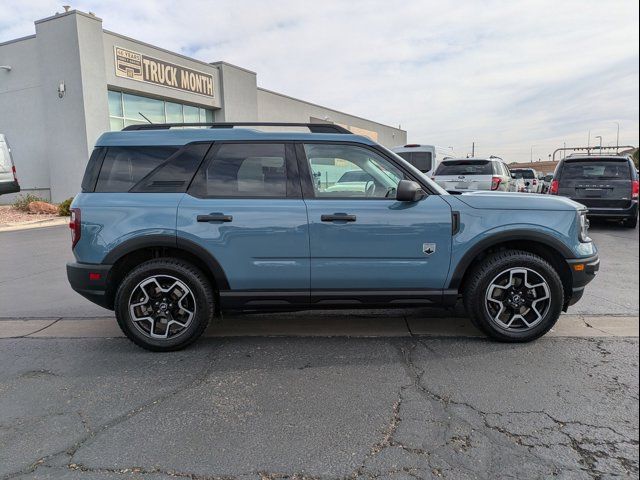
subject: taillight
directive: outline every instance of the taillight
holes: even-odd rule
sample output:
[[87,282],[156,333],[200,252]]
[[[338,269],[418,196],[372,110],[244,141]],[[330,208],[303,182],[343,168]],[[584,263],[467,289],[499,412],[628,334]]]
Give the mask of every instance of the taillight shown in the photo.
[[533,185],[536,186],[537,184],[537,180],[535,179],[533,179]]
[[501,182],[501,178],[499,177],[492,177],[491,186],[491,190],[497,190],[499,187]]
[[70,209],[71,214],[70,218],[69,227],[71,230],[72,248],[74,248],[78,242],[80,238],[81,234],[81,212],[79,208]]
[[640,190],[639,182],[638,180],[634,180],[633,182],[632,180],[632,198],[637,200],[639,197],[639,188]]
[[549,192],[549,194],[556,195],[558,194],[559,188],[559,181],[557,180],[553,180],[550,187]]
[[15,182],[18,182],[17,174],[15,166],[12,165],[12,169],[13,177]]

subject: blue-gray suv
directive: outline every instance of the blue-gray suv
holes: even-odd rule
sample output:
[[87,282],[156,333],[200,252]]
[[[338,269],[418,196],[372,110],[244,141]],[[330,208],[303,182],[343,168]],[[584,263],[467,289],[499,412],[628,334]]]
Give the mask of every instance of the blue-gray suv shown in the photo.
[[117,321],[128,338],[143,348],[160,351],[182,349],[201,335],[212,318],[224,310],[294,310],[365,307],[450,306],[462,298],[473,323],[492,338],[519,343],[540,337],[552,328],[560,314],[579,299],[599,268],[598,251],[589,237],[585,207],[566,198],[490,192],[450,195],[396,154],[368,139],[331,124],[270,124],[264,127],[249,123],[198,124],[196,128],[167,124],[136,125],[100,136],[86,169],[81,188],[72,205],[72,244],[76,261],[66,266],[72,289],[99,305],[115,311]]

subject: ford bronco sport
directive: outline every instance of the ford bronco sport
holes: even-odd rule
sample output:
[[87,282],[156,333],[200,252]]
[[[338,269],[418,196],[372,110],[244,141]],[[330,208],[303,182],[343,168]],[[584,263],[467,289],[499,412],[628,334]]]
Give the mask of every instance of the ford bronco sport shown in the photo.
[[[550,330],[562,312],[578,300],[600,266],[597,251],[587,232],[586,209],[568,198],[485,192],[450,195],[406,161],[369,139],[328,124],[277,124],[281,131],[260,131],[256,124],[236,124],[197,124],[203,128],[172,128],[185,125],[137,125],[101,135],[87,165],[81,188],[72,205],[72,247],[76,261],[66,266],[72,289],[99,305],[115,310],[117,321],[127,337],[141,347],[158,351],[181,349],[199,337],[215,314],[230,310],[302,310],[316,308],[391,307],[453,305],[461,296],[473,323],[493,339],[514,342],[531,341]],[[346,172],[364,172],[351,190],[346,183],[334,188]]]

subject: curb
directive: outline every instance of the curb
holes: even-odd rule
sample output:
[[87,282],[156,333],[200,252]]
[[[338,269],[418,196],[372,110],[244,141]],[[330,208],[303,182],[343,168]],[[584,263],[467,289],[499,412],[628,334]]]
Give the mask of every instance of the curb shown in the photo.
[[69,217],[58,217],[53,219],[38,220],[9,224],[0,227],[0,232],[6,232],[24,230],[46,227],[64,225],[69,222]]

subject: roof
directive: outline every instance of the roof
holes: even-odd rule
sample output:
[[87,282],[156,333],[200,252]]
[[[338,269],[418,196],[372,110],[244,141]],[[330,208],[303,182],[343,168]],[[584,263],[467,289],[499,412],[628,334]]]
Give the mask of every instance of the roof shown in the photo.
[[194,142],[211,141],[223,141],[227,140],[236,141],[309,141],[354,142],[370,145],[377,145],[370,139],[363,136],[348,134],[296,132],[266,132],[248,128],[224,128],[220,129],[202,128],[187,128],[183,129],[149,130],[139,130],[108,132],[101,135],[96,142],[96,147],[123,146],[170,146],[183,145]]

